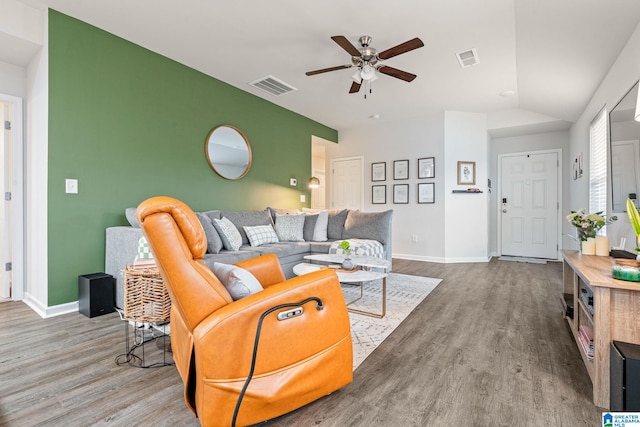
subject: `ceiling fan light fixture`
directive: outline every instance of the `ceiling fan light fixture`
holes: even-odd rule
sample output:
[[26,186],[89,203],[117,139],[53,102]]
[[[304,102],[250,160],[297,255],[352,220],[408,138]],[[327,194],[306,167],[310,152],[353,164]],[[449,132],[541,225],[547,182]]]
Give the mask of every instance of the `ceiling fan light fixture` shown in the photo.
[[377,79],[378,78],[375,71],[376,71],[375,68],[368,64],[367,64],[362,67],[360,74],[362,80],[369,81],[373,81]]

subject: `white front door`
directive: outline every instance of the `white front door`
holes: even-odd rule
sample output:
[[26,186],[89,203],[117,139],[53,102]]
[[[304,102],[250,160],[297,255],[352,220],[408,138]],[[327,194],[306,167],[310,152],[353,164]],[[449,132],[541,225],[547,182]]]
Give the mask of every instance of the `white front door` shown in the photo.
[[501,255],[537,258],[558,259],[558,214],[559,210],[558,175],[559,162],[557,152],[532,153],[501,157],[500,169],[501,177],[501,191],[499,203],[499,214],[501,218]]
[[363,206],[363,157],[354,158],[336,159],[331,161],[332,177],[331,208],[336,209],[340,208],[357,209],[362,210]]

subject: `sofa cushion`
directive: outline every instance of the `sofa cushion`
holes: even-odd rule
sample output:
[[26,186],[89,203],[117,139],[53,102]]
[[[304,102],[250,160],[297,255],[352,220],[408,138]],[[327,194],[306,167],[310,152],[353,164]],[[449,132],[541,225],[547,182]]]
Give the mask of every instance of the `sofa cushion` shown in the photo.
[[344,239],[358,238],[363,239],[370,239],[378,241],[384,244],[389,243],[387,240],[390,232],[392,215],[393,211],[389,210],[381,212],[362,212],[358,210],[353,210],[349,212],[344,225],[344,231],[342,237]]
[[242,244],[242,238],[239,231],[233,223],[227,218],[223,217],[222,219],[214,219],[213,224],[219,235],[223,243],[224,248],[228,250],[235,251],[239,249]]
[[261,225],[259,226],[244,226],[243,228],[247,236],[251,246],[260,246],[265,244],[276,243],[279,241],[276,233],[271,225]]
[[211,219],[206,215],[202,213],[195,213],[202,226],[206,236],[207,242],[207,253],[218,253],[224,247],[221,239],[213,224]]
[[251,247],[250,250],[258,252],[261,254],[276,254],[280,258],[293,255],[301,254],[308,255],[310,248],[310,244],[306,242],[278,242],[280,243],[269,244],[258,247]]
[[221,219],[221,214],[219,210],[212,210],[208,211],[200,212],[210,218],[213,223],[214,218],[215,219]]
[[303,228],[304,230],[305,213],[295,215],[284,215],[276,214],[275,230],[279,240],[282,241],[304,241]]
[[329,241],[325,242],[310,242],[310,253],[313,254],[324,253],[324,254],[328,253],[333,241]]
[[254,275],[247,270],[233,265],[225,264],[216,262],[213,267],[213,271],[216,276],[223,284],[231,296],[233,300],[237,300],[254,293],[262,291],[264,289]]
[[249,245],[249,241],[243,228],[245,226],[268,225],[273,225],[269,212],[266,209],[262,211],[240,211],[242,212],[224,211],[220,212],[221,216],[229,219],[236,227],[239,231],[242,239],[242,244]]

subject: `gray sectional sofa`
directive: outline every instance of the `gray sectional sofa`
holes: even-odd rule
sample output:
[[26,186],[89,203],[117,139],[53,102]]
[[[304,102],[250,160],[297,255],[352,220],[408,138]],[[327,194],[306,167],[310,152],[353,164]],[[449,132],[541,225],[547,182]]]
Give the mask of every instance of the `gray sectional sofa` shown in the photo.
[[[329,210],[326,233],[327,241],[314,241],[314,230],[319,213],[311,212],[305,214],[303,234],[304,241],[282,241],[256,246],[251,246],[243,226],[274,225],[277,215],[294,214],[295,210],[267,208],[262,211],[252,211],[238,212],[214,210],[196,213],[207,235],[208,249],[204,261],[211,269],[216,261],[230,264],[272,252],[277,255],[287,278],[293,277],[292,267],[303,260],[304,255],[328,253],[332,243],[338,240],[351,239],[359,239],[376,240],[382,244],[385,257],[391,262],[392,210],[381,212],[364,212],[356,210]],[[128,208],[125,214],[131,226],[114,226],[106,229],[105,272],[117,278],[116,295],[116,306],[123,308],[123,271],[126,266],[132,264],[138,252],[138,242],[143,233],[135,216],[135,208]],[[213,226],[214,219],[221,219],[228,218],[238,230],[242,238],[242,246],[236,251],[224,249],[219,234]]]

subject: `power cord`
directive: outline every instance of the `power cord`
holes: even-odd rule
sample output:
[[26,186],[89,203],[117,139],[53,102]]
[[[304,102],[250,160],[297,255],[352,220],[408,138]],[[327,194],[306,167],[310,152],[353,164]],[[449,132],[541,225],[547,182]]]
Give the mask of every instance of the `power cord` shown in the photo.
[[269,314],[277,310],[302,306],[307,303],[312,301],[316,301],[316,310],[320,311],[324,309],[324,305],[321,299],[317,297],[310,297],[298,303],[287,303],[278,305],[271,308],[262,313],[259,319],[255,337],[252,358],[250,370],[246,380],[240,393],[234,410],[231,427],[235,427],[237,418],[242,401],[254,373],[257,356],[258,345],[263,321]]

